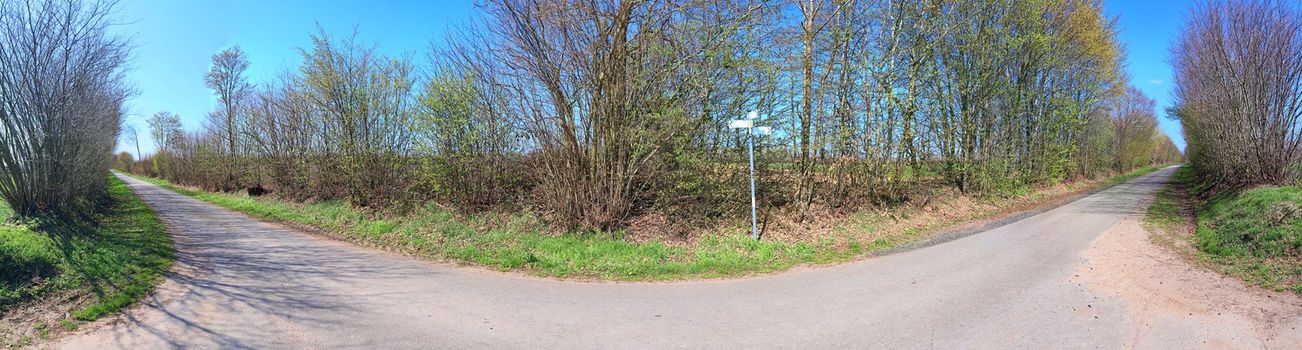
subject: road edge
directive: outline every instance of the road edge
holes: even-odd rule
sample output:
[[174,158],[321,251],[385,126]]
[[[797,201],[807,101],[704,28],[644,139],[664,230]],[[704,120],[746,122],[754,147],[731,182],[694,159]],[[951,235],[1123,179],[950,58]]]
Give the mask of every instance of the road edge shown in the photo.
[[[924,239],[904,243],[888,248],[868,253],[863,256],[867,258],[878,257],[896,254],[941,244],[996,229],[1061,207],[1098,193],[1120,186],[1157,173],[1164,170],[1181,166],[1181,164],[1158,168],[1128,180],[1093,189],[1039,206],[1035,208],[962,223],[943,228]],[[984,223],[974,224],[984,221]]]

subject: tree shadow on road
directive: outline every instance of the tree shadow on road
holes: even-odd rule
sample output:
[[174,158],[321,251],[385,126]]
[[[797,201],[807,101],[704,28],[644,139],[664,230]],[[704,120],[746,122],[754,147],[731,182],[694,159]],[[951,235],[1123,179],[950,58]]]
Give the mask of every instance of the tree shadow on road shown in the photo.
[[[175,268],[168,274],[164,289],[142,302],[147,309],[158,312],[127,315],[127,328],[115,335],[118,346],[131,346],[131,329],[146,332],[174,347],[183,347],[203,344],[223,348],[276,348],[300,345],[306,340],[294,337],[297,333],[326,334],[350,331],[350,325],[369,310],[362,300],[389,299],[385,295],[408,293],[403,291],[370,291],[365,284],[377,280],[400,281],[412,278],[428,278],[434,271],[410,266],[388,266],[374,262],[377,252],[348,247],[343,243],[326,241],[276,225],[260,223],[242,214],[222,210],[179,196],[154,197],[154,205],[168,208],[164,216],[175,233],[177,255]],[[351,346],[373,346],[378,344],[347,344]]]

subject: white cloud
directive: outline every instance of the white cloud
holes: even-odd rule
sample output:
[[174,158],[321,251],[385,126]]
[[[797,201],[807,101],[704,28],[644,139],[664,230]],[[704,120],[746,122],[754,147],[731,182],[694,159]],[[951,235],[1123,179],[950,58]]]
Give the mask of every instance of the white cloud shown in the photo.
[[1164,81],[1160,79],[1152,79],[1147,82],[1151,85],[1160,85],[1164,84]]

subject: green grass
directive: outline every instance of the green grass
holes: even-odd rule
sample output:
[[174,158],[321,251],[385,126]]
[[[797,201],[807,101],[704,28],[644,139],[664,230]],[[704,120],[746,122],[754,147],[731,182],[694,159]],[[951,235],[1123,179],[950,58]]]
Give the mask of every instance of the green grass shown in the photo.
[[783,270],[799,264],[841,261],[852,258],[856,252],[823,250],[807,244],[792,244],[750,240],[747,229],[737,228],[720,237],[707,237],[692,249],[657,242],[631,243],[617,238],[618,234],[587,233],[553,234],[537,219],[526,213],[465,216],[430,207],[399,217],[376,217],[337,200],[306,204],[289,202],[267,197],[255,198],[240,194],[217,193],[191,190],[156,179],[145,180],[180,193],[268,221],[293,223],[321,229],[332,235],[353,241],[424,256],[468,262],[500,270],[522,270],[541,276],[596,278],[616,280],[656,280],[732,276]]
[[[377,216],[338,201],[296,203],[269,197],[252,197],[242,194],[204,192],[174,185],[160,179],[143,179],[168,189],[267,221],[291,223],[319,229],[332,236],[367,245],[432,258],[471,263],[499,270],[517,270],[540,276],[546,276],[638,281],[741,276],[785,270],[801,264],[824,264],[848,261],[862,255],[919,239],[922,232],[910,232],[901,237],[864,242],[856,241],[852,234],[843,240],[797,243],[751,240],[748,227],[723,228],[718,234],[707,235],[691,248],[657,242],[631,243],[619,238],[621,233],[570,233],[557,235],[528,213],[468,215],[459,215],[431,206],[400,216]],[[1143,173],[1138,171],[1127,176],[1131,178]],[[872,224],[859,229],[872,230]]]
[[[90,304],[72,311],[73,318],[84,321],[93,320],[119,310],[149,293],[173,261],[172,244],[163,224],[151,209],[129,190],[126,184],[115,178],[110,178],[111,205],[91,222],[63,222],[51,220],[0,224],[0,276],[0,312],[30,302],[56,291],[70,291],[94,296]],[[13,213],[6,207],[0,206],[0,217],[9,217]],[[75,328],[75,323],[60,322],[62,328]]]
[[[1182,205],[1193,205],[1196,210],[1196,227],[1190,243],[1198,250],[1198,258],[1251,283],[1273,290],[1289,290],[1302,295],[1302,188],[1294,186],[1264,187],[1240,191],[1222,192],[1209,196],[1207,187],[1197,181],[1192,168],[1184,167],[1177,172],[1173,181],[1159,191],[1157,199],[1147,215],[1147,222],[1162,228],[1173,228],[1189,219],[1179,210]],[[1196,198],[1209,197],[1203,201]]]
[[1291,290],[1302,295],[1302,212],[1298,212],[1302,204],[1302,189],[1290,186],[1261,188],[1214,197],[1198,210],[1197,247],[1202,251],[1213,256],[1232,273],[1267,288],[1278,290]]
[[1302,188],[1290,186],[1259,188],[1215,199],[1206,205],[1199,215],[1201,225],[1198,232],[1199,248],[1212,254],[1220,256],[1246,258],[1268,258],[1299,254],[1302,249]]
[[[59,274],[60,268],[60,257],[54,240],[47,236],[31,230],[25,226],[10,224],[0,224],[0,311],[6,307],[28,297],[32,294],[42,292],[42,288],[35,288],[38,281],[46,280]],[[8,217],[13,214],[6,205],[0,203],[0,217]]]
[[1192,180],[1192,169],[1187,166],[1183,166],[1174,173],[1172,180],[1157,191],[1154,201],[1149,208],[1145,218],[1146,223],[1166,229],[1174,228],[1186,222],[1182,209],[1185,199],[1185,184]]

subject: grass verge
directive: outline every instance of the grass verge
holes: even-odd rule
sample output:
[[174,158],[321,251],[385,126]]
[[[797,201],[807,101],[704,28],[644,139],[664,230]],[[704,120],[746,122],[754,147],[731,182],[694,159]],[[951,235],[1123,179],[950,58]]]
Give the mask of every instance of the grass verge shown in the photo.
[[[825,264],[849,261],[866,254],[924,238],[926,230],[942,229],[944,225],[932,223],[904,230],[887,238],[853,239],[847,244],[844,237],[823,237],[811,241],[787,242],[776,240],[753,241],[747,227],[724,228],[716,234],[706,235],[692,244],[684,245],[658,241],[630,242],[621,238],[621,233],[572,233],[557,235],[528,213],[459,215],[431,206],[403,216],[378,217],[338,201],[295,203],[268,197],[252,197],[242,194],[204,192],[155,179],[143,179],[159,186],[267,221],[286,223],[315,229],[333,237],[380,248],[418,256],[479,265],[499,270],[518,270],[535,275],[570,278],[638,281],[743,276],[784,270],[802,264]],[[999,208],[1047,202],[1057,198],[1032,191],[1016,200],[1004,200]],[[1150,168],[1120,176],[1095,185],[1115,184],[1154,170]],[[1001,213],[997,210],[969,213],[963,220],[977,220]]]
[[1264,288],[1302,294],[1302,188],[1294,186],[1254,188],[1242,191],[1211,193],[1208,187],[1198,182],[1192,168],[1183,167],[1159,193],[1145,220],[1149,225],[1160,230],[1158,237],[1192,255],[1201,263]]
[[[50,336],[51,331],[75,329],[79,322],[90,321],[119,310],[149,294],[173,261],[172,244],[164,225],[151,209],[120,180],[110,177],[111,204],[91,222],[60,222],[48,220],[37,222],[0,224],[0,346],[24,345]],[[8,208],[0,204],[0,217],[7,218],[13,214]]]

